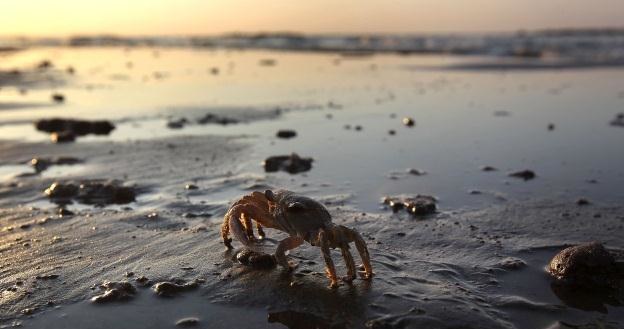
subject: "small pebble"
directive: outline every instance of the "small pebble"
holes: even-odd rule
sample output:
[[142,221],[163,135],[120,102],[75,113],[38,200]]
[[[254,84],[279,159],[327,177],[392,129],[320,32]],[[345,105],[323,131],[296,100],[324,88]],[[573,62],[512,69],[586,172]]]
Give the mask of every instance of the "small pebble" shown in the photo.
[[404,117],[402,120],[402,122],[405,126],[412,127],[415,125],[415,120],[413,118],[409,117]]

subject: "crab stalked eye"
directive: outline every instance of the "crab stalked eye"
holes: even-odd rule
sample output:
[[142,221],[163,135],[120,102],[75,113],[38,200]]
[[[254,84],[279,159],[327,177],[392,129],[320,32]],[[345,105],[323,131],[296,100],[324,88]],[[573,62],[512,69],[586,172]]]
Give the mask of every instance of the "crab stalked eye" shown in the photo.
[[287,208],[289,212],[299,212],[305,210],[304,205],[298,202],[293,202],[288,204]]
[[266,190],[265,193],[264,192],[266,198],[270,201],[276,202],[275,201],[275,197],[274,193],[270,190]]

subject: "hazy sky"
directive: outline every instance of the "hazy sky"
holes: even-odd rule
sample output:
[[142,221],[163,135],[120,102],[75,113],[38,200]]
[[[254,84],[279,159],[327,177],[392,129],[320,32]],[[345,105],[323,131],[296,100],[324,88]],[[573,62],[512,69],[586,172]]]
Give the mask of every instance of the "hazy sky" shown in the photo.
[[624,26],[624,0],[305,0],[105,0],[0,0],[0,35],[31,35],[46,36],[80,34],[109,33],[128,35],[149,35],[210,34],[235,31],[295,31],[315,33],[341,32],[433,32],[514,31],[520,29],[535,29],[557,27],[587,27]]

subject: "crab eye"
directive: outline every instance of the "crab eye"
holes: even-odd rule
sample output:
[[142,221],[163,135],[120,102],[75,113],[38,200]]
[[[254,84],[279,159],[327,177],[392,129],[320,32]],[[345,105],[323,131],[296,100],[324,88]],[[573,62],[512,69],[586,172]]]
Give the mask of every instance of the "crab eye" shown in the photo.
[[304,205],[298,202],[295,202],[288,204],[287,208],[289,212],[299,212],[305,210]]
[[270,190],[266,190],[265,193],[264,192],[266,198],[270,201],[276,202],[275,201],[275,197],[274,193]]

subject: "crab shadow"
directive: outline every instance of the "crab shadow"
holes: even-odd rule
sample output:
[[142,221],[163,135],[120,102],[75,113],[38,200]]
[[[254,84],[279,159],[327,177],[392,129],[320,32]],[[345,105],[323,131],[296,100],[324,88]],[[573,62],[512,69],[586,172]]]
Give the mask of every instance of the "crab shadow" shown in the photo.
[[293,271],[288,271],[278,266],[270,268],[256,268],[240,264],[236,259],[236,251],[228,251],[224,253],[225,267],[229,267],[223,275],[223,279],[227,282],[229,294],[236,296],[229,301],[247,306],[263,307],[269,310],[267,318],[270,323],[281,323],[290,328],[342,328],[362,326],[367,314],[367,306],[371,301],[371,292],[374,281],[357,279],[351,283],[341,282],[339,288],[333,289],[328,287],[329,281],[321,271],[325,266],[317,259],[321,255],[314,255],[318,248],[307,248],[301,254],[290,258],[298,262],[297,268]]

